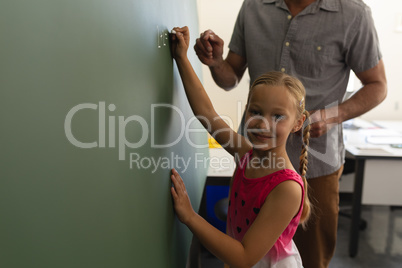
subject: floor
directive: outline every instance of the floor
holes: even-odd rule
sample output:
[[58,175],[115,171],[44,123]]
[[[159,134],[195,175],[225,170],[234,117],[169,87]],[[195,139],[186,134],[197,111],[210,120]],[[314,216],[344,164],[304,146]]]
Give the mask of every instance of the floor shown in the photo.
[[[358,255],[354,258],[348,257],[348,243],[350,220],[342,215],[339,219],[337,245],[335,254],[330,264],[330,268],[397,268],[402,268],[402,208],[397,208],[385,206],[363,206],[362,211],[362,217],[367,223],[366,229],[360,232],[359,241],[359,248]],[[222,262],[205,250],[202,255],[202,268],[223,268]]]

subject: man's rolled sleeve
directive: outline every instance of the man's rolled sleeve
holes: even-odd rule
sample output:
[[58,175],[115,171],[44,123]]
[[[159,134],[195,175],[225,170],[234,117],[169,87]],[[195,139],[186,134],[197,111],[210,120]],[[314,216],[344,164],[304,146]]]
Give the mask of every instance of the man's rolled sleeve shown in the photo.
[[349,48],[346,55],[346,62],[356,74],[370,69],[376,66],[379,62],[382,57],[380,50],[378,36],[375,28],[374,23],[371,12],[371,9],[367,6],[365,6],[364,10],[361,14],[360,20],[356,21],[356,26],[354,30],[354,36],[352,36]]
[[232,36],[229,45],[229,49],[236,54],[246,58],[245,38],[244,29],[245,8],[246,4],[247,1],[244,1],[241,8],[237,18]]

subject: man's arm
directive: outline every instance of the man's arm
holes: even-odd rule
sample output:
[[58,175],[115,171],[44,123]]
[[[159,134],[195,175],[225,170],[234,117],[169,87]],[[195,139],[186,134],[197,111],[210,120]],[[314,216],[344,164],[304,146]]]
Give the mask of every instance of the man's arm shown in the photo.
[[311,137],[318,137],[324,134],[332,127],[343,122],[361,115],[371,110],[383,101],[387,94],[387,84],[384,65],[383,61],[381,59],[376,66],[368,70],[356,74],[356,75],[364,86],[350,98],[342,103],[338,106],[333,107],[323,110],[313,112],[311,118],[313,123],[310,130]]
[[231,51],[229,51],[228,55],[224,61],[220,65],[216,66],[211,66],[210,69],[213,78],[217,85],[227,91],[228,91],[236,87],[240,81],[247,67],[246,60],[242,57],[238,55]]
[[387,94],[387,84],[385,72],[384,64],[381,59],[378,64],[374,67],[366,71],[358,73],[356,75],[364,86],[349,99],[339,105],[339,123],[343,122],[361,115],[367,112],[375,107],[382,102],[385,98]]

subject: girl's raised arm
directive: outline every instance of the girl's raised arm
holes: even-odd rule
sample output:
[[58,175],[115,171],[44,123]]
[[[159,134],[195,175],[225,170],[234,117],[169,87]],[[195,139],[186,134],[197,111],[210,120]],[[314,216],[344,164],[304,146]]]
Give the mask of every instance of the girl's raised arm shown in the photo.
[[172,35],[172,54],[176,61],[182,80],[188,100],[193,111],[199,120],[207,130],[217,141],[222,147],[228,151],[231,155],[241,157],[253,147],[246,138],[238,134],[232,129],[228,125],[217,113],[214,108],[204,88],[192,67],[192,66],[187,57],[187,52],[189,45],[189,32],[188,27],[181,28],[177,27],[173,29],[176,33]]

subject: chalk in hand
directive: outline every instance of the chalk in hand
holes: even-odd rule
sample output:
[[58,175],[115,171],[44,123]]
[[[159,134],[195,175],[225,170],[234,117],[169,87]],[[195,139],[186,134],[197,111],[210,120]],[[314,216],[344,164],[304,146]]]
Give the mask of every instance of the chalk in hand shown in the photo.
[[176,34],[176,32],[173,28],[171,31],[171,34]]

